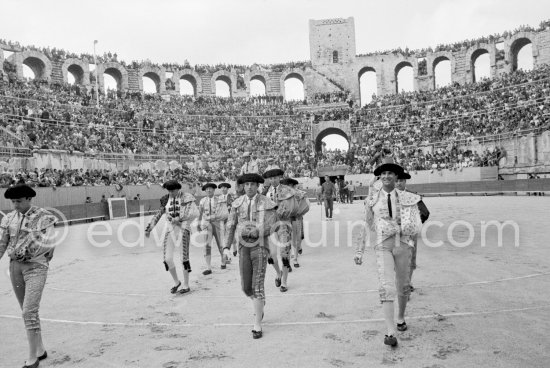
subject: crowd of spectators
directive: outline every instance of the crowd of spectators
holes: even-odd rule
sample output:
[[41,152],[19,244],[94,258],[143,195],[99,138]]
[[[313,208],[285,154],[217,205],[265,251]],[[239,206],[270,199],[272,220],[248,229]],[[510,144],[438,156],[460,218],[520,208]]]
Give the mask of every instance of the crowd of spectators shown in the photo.
[[356,111],[351,123],[352,130],[361,145],[367,146],[378,140],[391,143],[393,147],[401,148],[433,145],[446,146],[450,143],[466,143],[474,141],[478,137],[498,136],[502,138],[507,135],[549,128],[550,120],[550,66],[544,65],[539,68],[528,72],[519,70],[495,80],[486,80],[469,85],[456,85],[426,92],[418,92],[381,97],[374,103],[377,107],[368,106]]
[[336,92],[331,92],[317,93],[312,96],[312,98],[307,101],[308,104],[317,105],[327,104],[342,103],[349,103],[350,93],[349,91],[334,91]]
[[[95,96],[85,86],[48,84],[43,81],[0,81],[0,147],[26,147],[30,149],[56,149],[83,153],[91,157],[102,158],[109,154],[118,154],[129,159],[154,159],[162,157],[187,163],[185,169],[191,176],[208,180],[235,179],[243,163],[240,158],[243,152],[250,151],[261,167],[267,166],[267,158],[275,158],[277,164],[292,176],[312,176],[318,165],[348,165],[351,174],[371,172],[370,149],[376,139],[391,148],[397,160],[410,170],[424,170],[459,169],[472,166],[496,165],[503,154],[500,150],[479,152],[460,151],[460,143],[471,142],[477,137],[505,134],[548,127],[550,112],[550,66],[544,65],[528,73],[520,70],[493,79],[465,85],[454,85],[430,91],[381,96],[364,108],[340,107],[313,112],[296,112],[296,103],[285,102],[281,97],[226,98],[214,97],[170,96],[131,94],[101,95],[101,108],[94,108]],[[350,119],[354,144],[348,152],[332,151],[314,152],[311,140],[310,122]],[[314,99],[326,104],[348,98],[344,93],[317,94]],[[90,174],[88,181],[97,182],[97,175]]]
[[425,57],[427,53],[432,53],[441,51],[454,52],[467,49],[484,43],[497,42],[507,38],[519,32],[540,32],[550,27],[550,20],[546,20],[541,22],[537,28],[527,25],[522,25],[511,31],[506,31],[501,34],[495,34],[474,39],[465,40],[458,42],[438,45],[434,48],[431,47],[414,50],[398,48],[388,50],[371,52],[357,55],[358,56],[370,56],[388,54],[400,54],[408,57],[409,56]]

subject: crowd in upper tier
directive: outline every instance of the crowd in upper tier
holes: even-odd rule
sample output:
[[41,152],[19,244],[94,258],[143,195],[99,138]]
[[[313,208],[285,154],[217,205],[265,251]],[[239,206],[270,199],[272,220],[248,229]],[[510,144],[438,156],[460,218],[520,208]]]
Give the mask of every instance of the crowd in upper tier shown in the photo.
[[506,31],[501,34],[495,34],[478,38],[472,39],[446,44],[442,44],[438,45],[434,48],[430,47],[417,50],[411,50],[408,48],[403,49],[399,48],[381,51],[376,51],[358,55],[359,57],[386,54],[401,54],[405,56],[424,56],[428,53],[432,53],[442,51],[454,52],[481,45],[482,44],[498,41],[506,38],[520,32],[539,32],[544,30],[550,28],[550,20],[541,21],[537,28],[527,25],[522,25],[511,31]]
[[[95,108],[95,97],[90,89],[76,85],[58,85],[37,81],[11,81],[6,78],[0,81],[0,147],[26,147],[30,149],[57,149],[72,152],[78,151],[100,158],[107,154],[118,154],[131,159],[144,154],[152,160],[163,157],[186,163],[189,174],[211,180],[233,179],[240,173],[242,152],[249,151],[260,166],[266,165],[267,158],[275,158],[277,165],[296,177],[314,175],[318,165],[335,165],[343,163],[350,166],[349,173],[366,173],[374,169],[371,160],[373,143],[380,141],[408,170],[437,169],[497,165],[499,158],[506,154],[499,149],[477,152],[462,148],[477,137],[548,128],[550,112],[550,66],[544,65],[535,70],[526,72],[520,70],[476,83],[464,85],[457,84],[432,91],[408,93],[375,97],[370,104],[362,108],[340,106],[312,113],[296,108],[296,103],[286,102],[280,97],[226,98],[171,95],[169,99],[156,95],[130,94],[101,94],[100,109]],[[323,150],[315,153],[311,135],[311,125],[323,120],[350,120],[352,132],[352,148],[346,153]],[[346,92],[315,94],[316,103],[344,102],[349,98]]]

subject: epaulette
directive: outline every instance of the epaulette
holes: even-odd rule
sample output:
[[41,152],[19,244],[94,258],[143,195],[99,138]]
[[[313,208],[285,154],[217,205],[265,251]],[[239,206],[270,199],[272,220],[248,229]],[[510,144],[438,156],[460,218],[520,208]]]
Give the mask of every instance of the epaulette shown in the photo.
[[183,193],[180,198],[183,204],[186,204],[190,202],[194,202],[195,201],[195,197],[190,193]]
[[421,199],[422,198],[418,195],[414,193],[406,191],[401,191],[396,189],[399,200],[402,205],[409,206],[417,204]]
[[280,189],[278,191],[277,196],[277,200],[285,200],[290,198],[295,195],[295,189],[285,185],[280,185]]

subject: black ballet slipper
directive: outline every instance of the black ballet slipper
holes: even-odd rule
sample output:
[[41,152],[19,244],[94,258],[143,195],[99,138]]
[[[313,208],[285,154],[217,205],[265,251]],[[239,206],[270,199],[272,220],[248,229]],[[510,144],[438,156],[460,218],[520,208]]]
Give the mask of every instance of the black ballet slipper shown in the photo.
[[179,284],[171,288],[170,292],[172,293],[170,294],[175,294],[181,285],[181,281],[180,280]]
[[253,339],[257,339],[262,338],[263,334],[262,330],[258,331],[254,330],[252,330],[252,335]]
[[392,335],[385,335],[384,340],[384,344],[393,347],[397,346],[398,343],[396,337],[395,337]]
[[406,322],[405,321],[402,323],[397,323],[397,330],[400,331],[406,331],[408,327],[407,326]]

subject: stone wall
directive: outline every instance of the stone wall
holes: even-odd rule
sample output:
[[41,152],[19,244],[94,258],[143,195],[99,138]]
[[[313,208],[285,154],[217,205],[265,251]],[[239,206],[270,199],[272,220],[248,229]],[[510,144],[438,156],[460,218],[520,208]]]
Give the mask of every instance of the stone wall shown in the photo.
[[[266,87],[266,94],[272,96],[285,96],[284,83],[288,77],[296,77],[303,81],[306,99],[316,93],[343,90],[350,90],[355,101],[360,102],[359,80],[363,72],[370,70],[377,72],[377,94],[392,94],[398,90],[396,79],[397,72],[404,66],[411,66],[414,71],[414,88],[419,91],[435,89],[434,68],[440,61],[447,60],[451,61],[452,81],[462,84],[472,82],[474,78],[474,62],[477,57],[485,53],[489,53],[491,74],[493,77],[514,70],[518,52],[524,44],[532,43],[534,66],[550,63],[550,29],[545,29],[539,32],[522,32],[454,52],[437,52],[420,55],[384,54],[374,54],[367,56],[356,56],[354,17],[309,21],[309,32],[311,64],[306,64],[298,69],[273,70],[252,66],[243,70],[222,70],[199,73],[190,68],[172,69],[143,64],[134,69],[115,62],[99,63],[98,68],[99,75],[98,80],[101,89],[104,84],[103,74],[108,73],[117,80],[119,91],[143,91],[143,76],[149,77],[156,83],[158,93],[179,93],[179,79],[186,79],[193,84],[197,96],[215,94],[215,82],[220,79],[229,82],[232,96],[246,97],[250,95],[250,81],[256,79],[262,81]],[[16,65],[18,78],[23,76],[22,68],[23,64],[30,66],[38,78],[54,82],[66,81],[69,71],[77,75],[78,83],[86,85],[90,83],[89,70],[90,60],[69,59],[61,61],[51,61],[42,52],[16,50],[0,43],[0,63],[3,58],[2,48],[14,52],[7,60]],[[419,75],[418,61],[425,57],[427,64],[426,75]],[[237,88],[238,74],[244,74],[244,88]],[[496,45],[502,45],[504,54],[501,58]],[[174,87],[167,91],[167,78]],[[167,77],[166,72],[172,73],[171,79]]]

